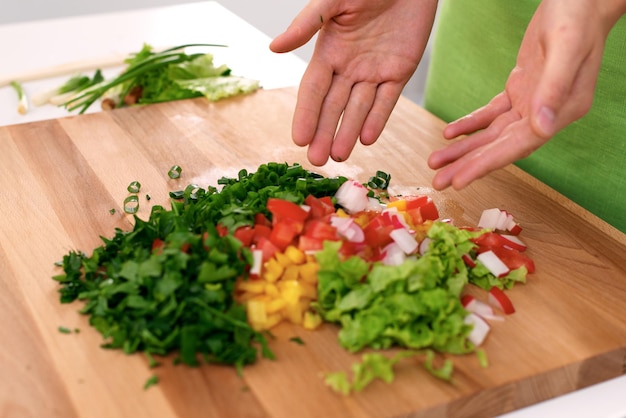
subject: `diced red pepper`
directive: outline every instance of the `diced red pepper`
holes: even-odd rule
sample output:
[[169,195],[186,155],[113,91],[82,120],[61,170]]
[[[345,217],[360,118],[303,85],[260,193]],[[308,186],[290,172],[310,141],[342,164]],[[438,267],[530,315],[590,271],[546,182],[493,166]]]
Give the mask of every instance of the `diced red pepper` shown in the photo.
[[266,225],[261,224],[257,224],[254,228],[254,233],[252,241],[253,244],[258,243],[261,239],[262,238],[269,238],[269,237],[271,233],[271,227]]
[[228,229],[226,226],[219,224],[217,224],[216,227],[217,232],[220,237],[225,237],[227,234],[228,236]]
[[163,251],[164,245],[165,245],[164,241],[158,238],[155,238],[152,243],[151,252],[155,254],[160,255]]
[[236,229],[233,234],[235,238],[242,242],[243,246],[249,247],[252,245],[255,234],[255,229],[251,226],[245,225],[247,226],[242,226]]
[[324,240],[322,239],[309,236],[305,235],[300,235],[298,238],[298,247],[300,250],[305,252],[310,251],[317,251],[323,249],[323,244]]
[[405,197],[406,203],[406,210],[409,211],[413,209],[419,209],[421,216],[422,220],[436,220],[440,217],[436,206],[433,200],[428,196],[423,195],[421,196],[409,196]]
[[267,208],[273,217],[273,223],[279,222],[284,219],[291,219],[300,222],[304,222],[309,215],[309,212],[305,210],[297,204],[287,200],[275,198],[269,198],[267,202]]
[[271,242],[281,250],[284,250],[288,245],[292,243],[297,236],[302,230],[302,224],[289,218],[286,218],[279,221],[273,225],[269,238]]
[[323,240],[331,240],[335,241],[339,239],[336,229],[331,225],[327,222],[323,220],[318,218],[309,220],[305,223],[304,230],[304,235],[314,238],[317,238]]
[[312,195],[308,195],[304,200],[304,204],[310,207],[310,216],[313,218],[321,218],[331,214],[335,213],[335,209],[331,197],[326,197],[318,198]]
[[259,241],[256,245],[256,248],[262,250],[262,259],[264,262],[270,260],[276,253],[281,250],[275,245],[267,238],[261,237]]
[[260,213],[256,213],[254,219],[255,225],[262,225],[270,227],[271,226],[271,222],[264,213],[258,212]]

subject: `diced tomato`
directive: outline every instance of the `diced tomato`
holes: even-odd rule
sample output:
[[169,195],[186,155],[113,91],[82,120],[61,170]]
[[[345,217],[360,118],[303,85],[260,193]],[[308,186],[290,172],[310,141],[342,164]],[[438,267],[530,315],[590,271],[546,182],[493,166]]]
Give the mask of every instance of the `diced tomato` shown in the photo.
[[383,247],[392,241],[390,234],[394,229],[389,213],[384,213],[375,217],[363,228],[365,237],[365,243],[372,247]]
[[410,209],[405,212],[409,218],[412,225],[420,225],[424,223],[424,219],[422,218],[422,214],[420,209],[418,208],[413,208],[415,209]]
[[367,227],[364,229],[365,239],[366,244],[372,247],[383,247],[393,241],[390,234],[394,229],[392,225],[386,225],[388,226],[372,227]]
[[300,235],[298,238],[298,247],[300,250],[305,252],[310,251],[317,251],[323,249],[323,244],[324,240],[322,239],[309,236],[305,235]]
[[309,212],[304,209],[295,203],[287,200],[275,198],[269,198],[267,202],[267,209],[273,216],[273,223],[279,222],[284,219],[289,219],[302,222],[309,216]]
[[234,233],[233,232],[234,237],[241,241],[244,246],[249,247],[252,245],[255,234],[255,230],[253,227],[246,225],[247,226],[242,226],[236,229]]
[[310,216],[313,218],[321,218],[327,215],[335,213],[335,209],[331,197],[327,196],[326,197],[318,198],[312,195],[308,195],[304,200],[304,204],[310,207]]
[[269,238],[269,237],[271,233],[271,227],[266,225],[260,224],[258,224],[254,226],[254,232],[253,236],[252,243],[258,243],[261,239],[262,238]]
[[262,251],[262,259],[264,262],[270,260],[276,253],[281,250],[275,245],[266,237],[261,237],[259,241],[256,245],[256,248]]
[[271,231],[269,238],[272,243],[277,246],[280,250],[284,250],[287,246],[293,242],[297,235],[301,232],[302,228],[301,223],[292,220],[288,218],[285,218],[274,224]]
[[260,213],[256,213],[254,219],[255,225],[262,225],[270,227],[271,226],[271,222],[264,213],[258,212]]
[[321,219],[311,219],[306,222],[304,228],[304,235],[314,238],[325,240],[331,240],[335,241],[339,239],[335,228],[327,222]]
[[478,251],[479,253],[483,252],[497,248],[501,248],[503,246],[504,242],[501,236],[494,232],[487,232],[482,234],[478,237],[473,240],[479,247]]
[[436,220],[440,217],[436,206],[433,200],[428,196],[421,195],[423,196],[409,196],[405,197],[406,203],[406,210],[409,211],[413,209],[419,209],[421,216],[423,220]]
[[152,243],[151,252],[158,255],[162,253],[165,244],[164,241],[158,238],[155,238]]
[[224,236],[228,235],[228,230],[226,226],[219,224],[217,224],[216,227],[217,232],[220,237],[224,237]]
[[361,243],[356,243],[348,241],[343,241],[339,253],[340,254],[345,257],[349,257],[355,255],[363,248],[363,244]]
[[506,264],[508,268],[512,270],[525,266],[529,274],[535,272],[535,266],[534,261],[524,254],[514,249],[507,248],[503,247],[498,248],[493,248],[492,251]]

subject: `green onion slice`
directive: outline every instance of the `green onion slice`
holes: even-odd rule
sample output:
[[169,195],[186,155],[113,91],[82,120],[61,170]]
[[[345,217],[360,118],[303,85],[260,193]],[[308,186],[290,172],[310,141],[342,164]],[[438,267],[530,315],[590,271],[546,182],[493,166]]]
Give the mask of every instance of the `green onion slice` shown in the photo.
[[130,214],[136,214],[139,209],[138,195],[129,195],[124,201],[124,212]]
[[133,193],[137,193],[140,191],[141,185],[138,181],[132,181],[128,186],[127,188],[128,192]]
[[168,173],[169,178],[173,179],[177,179],[180,177],[182,170],[181,166],[175,165],[171,167]]

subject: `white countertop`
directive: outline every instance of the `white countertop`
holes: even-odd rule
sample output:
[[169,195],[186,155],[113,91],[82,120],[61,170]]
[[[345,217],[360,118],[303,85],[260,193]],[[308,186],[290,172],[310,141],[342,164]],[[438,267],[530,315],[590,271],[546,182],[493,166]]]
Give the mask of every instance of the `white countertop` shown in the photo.
[[[270,38],[216,2],[202,2],[176,6],[38,21],[4,25],[0,25],[0,53],[3,58],[0,67],[0,80],[21,79],[33,73],[49,70],[81,62],[88,63],[116,60],[120,62],[130,54],[139,51],[145,42],[157,50],[188,43],[224,44],[227,48],[214,48],[207,50],[213,54],[216,65],[225,64],[232,68],[232,74],[259,80],[263,88],[267,89],[298,85],[306,66],[305,62],[293,54],[274,54],[269,49]],[[0,126],[66,116],[68,111],[48,105],[37,108],[32,106],[26,115],[18,115],[17,110],[17,94],[11,87],[3,86],[0,81]],[[66,73],[62,76],[22,83],[27,93],[31,95],[62,84],[74,73]],[[122,65],[103,70],[105,75],[114,75],[120,72]],[[84,73],[91,75],[97,67],[92,67]],[[91,111],[97,111],[99,106],[92,106]]]
[[[3,58],[0,68],[0,80],[19,79],[33,73],[79,62],[102,62],[117,58],[120,62],[131,53],[137,52],[145,42],[157,49],[188,43],[202,43],[225,44],[229,47],[211,50],[215,58],[215,64],[227,64],[236,75],[259,80],[265,89],[298,85],[307,64],[293,54],[273,54],[268,50],[270,38],[214,1],[167,7],[4,25],[0,25],[0,54]],[[566,417],[571,418],[626,418],[626,375],[618,378],[513,412],[500,416],[506,418]],[[70,114],[66,110],[49,105],[31,109],[27,115],[17,114],[17,97],[14,89],[0,84],[0,126],[66,116]],[[73,73],[22,83],[29,95],[62,84]],[[122,68],[121,64],[104,70],[105,75],[117,74]],[[91,111],[99,111],[98,106],[92,106]],[[93,73],[94,67],[87,72]]]

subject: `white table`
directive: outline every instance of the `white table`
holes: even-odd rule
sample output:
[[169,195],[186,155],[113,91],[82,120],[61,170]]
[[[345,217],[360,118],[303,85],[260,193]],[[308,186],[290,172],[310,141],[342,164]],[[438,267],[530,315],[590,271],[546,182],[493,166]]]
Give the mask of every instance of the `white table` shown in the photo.
[[[130,54],[139,51],[145,42],[158,50],[168,47],[190,43],[226,44],[228,48],[212,48],[207,51],[214,55],[215,65],[227,64],[235,75],[259,80],[263,88],[270,89],[298,85],[307,63],[293,54],[274,54],[269,49],[270,38],[216,2],[204,2],[167,7],[4,25],[0,25],[0,80],[19,79],[33,73],[81,63],[113,61],[120,62]],[[17,110],[17,95],[13,89],[0,83],[0,126],[65,116],[69,113],[64,109],[47,106],[37,108],[32,106],[26,115],[18,115]],[[62,76],[22,83],[29,95],[60,85],[72,75],[66,73]],[[120,65],[105,69],[105,75],[116,75],[124,67]],[[91,67],[87,73],[91,75],[96,67]],[[92,106],[91,111],[97,111],[99,106]]]
[[[2,61],[0,68],[0,79],[20,78],[31,73],[78,62],[97,62],[115,59],[120,61],[130,53],[138,51],[145,42],[157,49],[188,43],[205,43],[226,44],[229,48],[216,48],[210,51],[214,54],[216,64],[227,64],[238,75],[259,80],[265,89],[298,85],[307,64],[292,54],[273,54],[268,50],[269,38],[237,16],[215,2],[203,2],[169,7],[5,25],[0,27],[0,54]],[[501,416],[505,418],[566,417],[571,418],[626,418],[626,375],[622,377]],[[16,94],[9,86],[0,87],[0,126],[66,116],[68,112],[64,109],[47,106],[32,108],[27,115],[18,115]],[[65,75],[27,82],[23,85],[29,94],[62,84],[69,76]],[[104,71],[108,76],[119,72],[123,66],[114,66]],[[92,106],[91,112],[98,111],[97,106]]]

